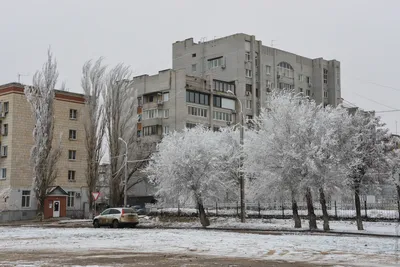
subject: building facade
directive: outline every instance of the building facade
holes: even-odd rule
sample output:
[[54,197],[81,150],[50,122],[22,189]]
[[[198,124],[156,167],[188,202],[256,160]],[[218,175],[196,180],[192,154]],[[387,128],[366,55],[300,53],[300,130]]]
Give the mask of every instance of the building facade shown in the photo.
[[[0,210],[22,211],[26,214],[37,209],[37,204],[33,187],[33,173],[30,158],[30,153],[34,143],[32,135],[35,123],[31,107],[24,94],[24,85],[17,83],[11,83],[0,86],[1,145],[0,172]],[[61,137],[62,154],[57,164],[58,174],[54,186],[58,186],[68,193],[66,204],[67,215],[71,216],[84,210],[88,200],[85,172],[87,154],[85,144],[83,117],[85,110],[85,100],[83,95],[62,91],[56,91],[54,107],[55,124],[54,129],[54,144],[58,143]]]
[[240,33],[206,42],[195,43],[192,38],[175,42],[173,46],[173,70],[185,69],[187,74],[199,77],[212,82],[212,88],[214,92],[226,92],[229,87],[225,84],[236,84],[235,94],[243,105],[244,112],[249,119],[259,114],[259,110],[266,102],[268,93],[274,88],[286,89],[294,89],[312,98],[319,104],[331,105],[336,106],[341,103],[340,76],[340,62],[336,60],[325,60],[321,58],[312,59],[271,47],[263,45],[261,41],[250,35]]

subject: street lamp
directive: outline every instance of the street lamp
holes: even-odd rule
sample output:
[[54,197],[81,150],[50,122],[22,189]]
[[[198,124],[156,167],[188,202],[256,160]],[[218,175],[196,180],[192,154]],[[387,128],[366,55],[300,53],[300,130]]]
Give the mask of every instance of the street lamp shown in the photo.
[[240,117],[240,126],[241,124],[240,131],[240,147],[241,151],[240,155],[239,172],[240,192],[240,199],[241,215],[240,213],[241,222],[244,223],[245,221],[245,183],[243,169],[243,163],[244,159],[243,154],[244,134],[244,120],[243,107],[242,103],[239,98],[237,98],[235,94],[230,90],[228,90],[227,93],[232,95],[236,97],[236,99],[239,103],[241,116]]
[[128,146],[127,142],[120,137],[117,139],[121,141],[125,144],[125,167],[124,165],[125,171],[124,188],[124,207],[128,206],[127,205],[127,182],[128,174],[127,170],[128,154]]

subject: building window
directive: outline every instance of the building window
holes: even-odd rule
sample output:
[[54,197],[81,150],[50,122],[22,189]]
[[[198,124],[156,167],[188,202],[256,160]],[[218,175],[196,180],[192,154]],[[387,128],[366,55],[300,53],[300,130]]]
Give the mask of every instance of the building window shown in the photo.
[[213,118],[214,120],[218,120],[230,122],[232,121],[232,114],[223,112],[215,111],[213,113]]
[[222,57],[220,57],[218,58],[209,59],[208,62],[208,68],[210,69],[218,67],[222,65],[223,59]]
[[22,192],[22,196],[21,207],[26,208],[30,207],[30,191],[28,190],[23,190]]
[[68,159],[71,160],[76,160],[76,150],[69,150],[69,154]]
[[198,104],[207,105],[208,107],[209,103],[209,96],[208,94],[204,94],[197,92],[190,91],[186,91],[186,102]]
[[158,134],[157,131],[157,127],[156,125],[152,125],[152,126],[143,127],[143,132],[144,136],[156,135]]
[[247,78],[252,78],[252,70],[248,69],[244,70],[246,71],[245,74]]
[[69,139],[72,140],[76,140],[77,136],[77,134],[76,130],[69,130]]
[[247,109],[251,109],[252,107],[252,100],[246,100],[246,107]]
[[323,74],[324,84],[327,84],[328,82],[328,70],[327,69],[323,69]]
[[194,107],[188,106],[188,114],[193,116],[206,117],[207,117],[207,109],[205,109]]
[[221,101],[222,103],[221,98],[222,97],[217,96],[213,96],[213,105],[216,107],[221,107]]
[[70,109],[70,115],[69,115],[71,120],[76,120],[77,118],[77,110],[75,109]]
[[9,111],[9,102],[4,102],[3,107],[3,111],[6,115]]
[[168,93],[163,93],[163,102],[165,102],[169,101],[169,93],[167,92]]
[[169,134],[169,126],[164,126],[163,129],[163,134],[165,135]]
[[304,81],[304,76],[301,74],[299,74],[298,77],[299,81],[302,82]]
[[198,124],[192,123],[186,123],[186,128],[188,129],[195,128],[197,125]]
[[150,95],[152,96],[148,96],[148,102],[150,103],[154,101],[154,96]]
[[193,58],[196,57],[196,53],[193,53],[192,56]]
[[251,45],[250,41],[245,41],[245,51],[250,51]]
[[306,76],[306,80],[308,84],[311,84],[311,78],[308,76]]
[[68,192],[67,207],[74,207],[74,204],[75,192],[71,191],[69,192]]
[[246,52],[245,55],[245,60],[246,62],[251,61],[251,57],[250,52]]
[[222,127],[214,126],[213,129],[214,132],[216,132],[220,131],[220,128]]
[[266,74],[269,75],[271,74],[271,66],[267,65],[266,66]]
[[3,127],[3,131],[2,135],[5,136],[9,135],[8,134],[8,124],[4,124]]
[[7,157],[8,155],[8,146],[2,146],[1,149],[1,157]]
[[5,168],[1,168],[1,174],[0,178],[2,179],[6,179],[7,175],[7,169]]
[[302,93],[303,93],[303,88],[299,88],[299,92]]
[[306,90],[306,96],[311,96],[311,91],[310,90]]
[[216,91],[225,92],[231,91],[231,92],[235,93],[235,84],[232,82],[228,82],[216,80],[214,80],[213,83],[214,88]]
[[277,69],[278,74],[284,76],[284,77],[293,78],[294,76],[294,72],[293,68],[289,63],[285,62],[282,62],[278,64]]
[[338,66],[336,69],[336,81],[338,86],[340,86],[340,70]]
[[165,109],[164,112],[164,118],[168,118],[169,116],[169,109]]
[[279,89],[294,89],[294,85],[293,84],[289,84],[280,82],[278,85]]
[[324,98],[328,98],[328,91],[324,91]]
[[196,72],[197,64],[192,64],[192,72]]
[[76,177],[76,171],[70,170],[68,172],[68,181],[70,182],[74,182]]

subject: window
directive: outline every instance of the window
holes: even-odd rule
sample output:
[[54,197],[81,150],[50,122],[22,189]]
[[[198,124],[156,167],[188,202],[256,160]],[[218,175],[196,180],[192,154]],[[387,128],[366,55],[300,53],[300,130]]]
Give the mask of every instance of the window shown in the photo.
[[143,105],[142,98],[143,97],[138,97],[138,106],[142,107],[141,106]]
[[165,109],[164,112],[164,118],[168,118],[169,116],[169,109]]
[[71,182],[75,182],[76,175],[76,171],[70,170],[68,172],[68,181]]
[[3,112],[7,114],[9,111],[9,102],[4,102],[3,107]]
[[74,204],[75,192],[71,191],[69,192],[68,192],[67,207],[74,207]]
[[197,124],[193,123],[186,123],[186,128],[190,129],[196,127]]
[[214,126],[213,129],[214,132],[216,132],[220,131],[220,127],[216,126]]
[[186,91],[186,102],[194,103],[196,104],[209,105],[209,95],[207,94],[203,94],[198,92]]
[[247,109],[251,109],[252,107],[252,100],[246,100],[246,107]]
[[25,208],[30,207],[30,191],[28,190],[23,190],[22,192],[22,196],[21,207]]
[[256,88],[256,97],[259,98],[260,96],[260,92],[258,88]]
[[310,90],[306,90],[306,96],[311,96],[311,91]]
[[217,96],[213,96],[213,105],[216,107],[221,107],[221,97]]
[[188,106],[188,114],[190,115],[202,117],[207,117],[207,109],[205,109],[194,107]]
[[76,150],[69,150],[69,154],[68,159],[71,160],[76,160]]
[[251,57],[250,52],[246,52],[245,55],[245,59],[246,63],[247,61],[251,61]]
[[308,76],[306,76],[306,80],[308,84],[311,84],[311,78]]
[[294,71],[292,67],[289,63],[285,62],[282,62],[278,64],[277,69],[278,74],[289,78],[293,78],[294,76]]
[[1,156],[3,157],[7,157],[8,155],[8,146],[2,146],[1,149]]
[[294,85],[293,84],[289,84],[281,82],[281,83],[278,84],[279,89],[294,89]]
[[336,81],[338,86],[340,86],[340,70],[338,66],[336,69]]
[[163,129],[163,134],[165,135],[169,134],[169,126],[164,126]]
[[324,98],[328,98],[328,91],[324,91]]
[[230,122],[232,121],[232,114],[223,112],[215,111],[213,113],[213,118],[214,120],[218,120]]
[[1,168],[1,174],[0,178],[2,179],[6,179],[7,175],[7,169],[5,168]]
[[299,88],[299,92],[302,93],[303,92],[303,88]]
[[299,74],[298,77],[299,81],[302,82],[304,81],[304,76],[301,74]]
[[247,72],[245,74],[247,78],[252,78],[252,70],[248,69],[244,70]]
[[69,115],[71,120],[76,120],[77,118],[77,110],[75,109],[70,109],[70,115]]
[[72,140],[76,140],[77,136],[77,134],[76,130],[69,130],[69,139]]
[[193,53],[192,56],[193,58],[196,57],[196,53]]
[[209,59],[208,62],[208,68],[210,69],[218,67],[222,65],[223,59],[222,57],[218,57],[220,58]]
[[5,136],[9,135],[8,134],[8,124],[4,124],[3,127],[3,131],[2,135]]
[[168,93],[163,93],[163,101],[165,102],[169,101],[169,93],[167,92]]
[[245,51],[250,51],[251,45],[250,41],[245,41]]
[[234,93],[235,93],[235,86],[234,82],[228,82],[216,80],[214,80],[213,83],[214,88],[216,91],[227,92],[228,90]]
[[192,64],[192,72],[196,72],[197,64]]
[[323,74],[324,84],[327,84],[328,82],[328,70],[327,69],[323,69]]
[[157,127],[156,125],[152,125],[152,126],[143,127],[143,132],[144,136],[157,135]]
[[249,115],[246,115],[246,123],[249,123],[251,120],[252,122],[253,116]]
[[148,96],[148,102],[153,102],[154,100],[154,96],[150,95],[152,96]]
[[266,74],[269,75],[271,74],[271,66],[267,65],[266,66]]

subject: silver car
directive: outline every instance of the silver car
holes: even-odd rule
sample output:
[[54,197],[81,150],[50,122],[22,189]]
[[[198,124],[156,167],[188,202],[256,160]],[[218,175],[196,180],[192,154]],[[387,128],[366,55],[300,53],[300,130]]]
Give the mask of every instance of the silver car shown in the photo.
[[93,220],[93,225],[96,229],[102,226],[108,226],[114,228],[118,228],[123,226],[127,226],[134,227],[139,223],[138,215],[136,211],[132,208],[110,208],[103,211],[100,215],[96,216]]

